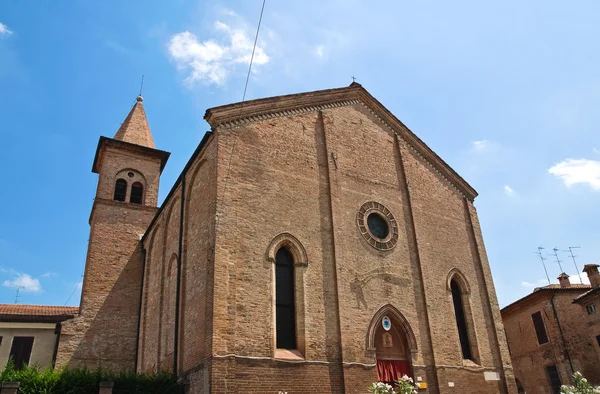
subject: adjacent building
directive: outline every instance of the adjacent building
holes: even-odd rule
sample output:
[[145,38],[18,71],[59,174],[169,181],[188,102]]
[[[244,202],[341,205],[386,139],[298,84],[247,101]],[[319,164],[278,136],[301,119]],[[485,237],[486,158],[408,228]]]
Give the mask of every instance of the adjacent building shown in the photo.
[[189,393],[259,392],[264,393],[363,393],[374,380],[390,381],[405,373],[414,377],[424,393],[515,393],[516,389],[501,318],[475,206],[476,191],[422,141],[358,83],[348,87],[262,99],[211,108],[204,114],[210,128],[159,208],[157,203],[160,175],[170,154],[155,147],[140,96],[113,139],[101,136],[91,170],[98,174],[98,184],[90,218],[90,236],[79,316],[62,323],[56,364],[144,372],[169,371],[186,378]]
[[574,371],[579,371],[592,383],[600,385],[600,313],[595,310],[600,304],[600,276],[598,272],[598,265],[586,265],[584,270],[588,275],[591,285],[571,284],[569,278],[564,272],[558,277],[559,283],[537,288],[530,294],[502,309],[502,316],[519,391],[534,394],[559,393],[561,384],[569,384]]
[[38,366],[43,369],[53,367],[57,350],[60,322],[71,319],[77,315],[78,307],[67,307],[9,304],[0,304],[0,368],[4,367],[11,358],[16,368],[22,368],[25,364]]

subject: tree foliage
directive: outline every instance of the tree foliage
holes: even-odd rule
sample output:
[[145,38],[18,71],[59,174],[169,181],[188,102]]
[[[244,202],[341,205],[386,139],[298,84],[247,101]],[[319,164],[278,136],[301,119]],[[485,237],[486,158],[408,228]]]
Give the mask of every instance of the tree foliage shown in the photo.
[[86,368],[70,369],[50,369],[42,370],[36,367],[27,366],[19,370],[15,369],[13,363],[9,362],[4,370],[0,374],[0,382],[16,381],[20,383],[18,394],[97,394],[100,381],[114,381],[113,394],[179,394],[183,393],[182,385],[174,375],[162,372],[150,375],[145,375],[128,372],[114,372],[100,369],[90,370]]

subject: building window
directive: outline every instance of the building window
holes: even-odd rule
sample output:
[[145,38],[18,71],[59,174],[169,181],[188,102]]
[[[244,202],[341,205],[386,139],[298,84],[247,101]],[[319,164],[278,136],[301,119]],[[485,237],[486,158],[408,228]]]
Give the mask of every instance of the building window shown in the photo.
[[597,337],[596,335],[596,340],[598,344],[599,347],[600,345],[600,335],[598,335]]
[[131,203],[142,204],[143,196],[143,185],[139,182],[134,182],[132,186],[130,200]]
[[520,394],[525,394],[525,391],[519,379],[515,379],[517,387],[517,393]]
[[9,356],[13,361],[16,369],[22,369],[25,365],[29,364],[30,357],[31,355],[34,337],[19,337],[17,336],[13,338],[12,345]]
[[550,386],[553,394],[560,394],[560,389],[562,384],[561,381],[559,374],[555,365],[550,365],[545,367],[545,369]]
[[389,229],[388,225],[386,221],[379,213],[374,212],[367,215],[367,222],[368,228],[372,235],[377,238],[381,240],[387,238],[389,233]]
[[389,209],[382,204],[372,201],[370,201],[363,204],[360,208],[357,214],[357,223],[359,231],[365,240],[373,247],[381,251],[387,251],[393,249],[397,243],[399,231],[397,223],[393,215]]
[[466,321],[462,296],[462,292],[456,280],[452,279],[451,282],[451,289],[454,308],[457,326],[458,329],[460,342],[463,359],[473,359],[471,352],[471,347],[469,341],[468,331]]
[[533,314],[532,313],[532,318],[538,341],[538,344],[543,344],[548,342],[549,341],[541,313],[542,312],[537,312]]
[[296,349],[296,334],[294,284],[294,261],[291,253],[286,247],[281,247],[276,254],[275,274],[276,278],[276,347],[280,349]]
[[116,181],[114,193],[114,200],[119,201],[125,201],[126,197],[127,186],[127,182],[123,179],[122,180],[121,178]]
[[592,314],[597,311],[596,310],[596,309],[594,304],[589,304],[589,306],[588,304],[586,308],[588,313],[588,314]]

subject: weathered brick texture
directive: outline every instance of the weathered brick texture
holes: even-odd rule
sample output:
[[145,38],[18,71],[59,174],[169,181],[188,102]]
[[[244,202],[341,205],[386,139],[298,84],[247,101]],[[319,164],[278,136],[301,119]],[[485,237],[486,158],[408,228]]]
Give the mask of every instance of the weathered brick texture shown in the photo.
[[[477,194],[456,174],[358,84],[348,88],[268,99],[211,109],[206,114],[213,131],[205,137],[149,227],[139,251],[145,251],[142,298],[137,358],[137,371],[173,370],[186,377],[188,393],[254,392],[323,393],[362,393],[376,378],[376,329],[385,313],[403,338],[397,356],[410,362],[412,374],[428,384],[427,393],[479,392],[484,393],[514,393],[514,382],[493,285],[476,213],[471,201]],[[280,247],[287,246],[294,257],[297,352],[276,350],[274,255]],[[396,247],[386,250],[373,248],[359,231],[357,215],[362,205],[374,200],[393,214]],[[463,360],[449,285],[451,276],[461,280],[474,361]],[[484,372],[496,372],[500,380],[484,380]],[[137,258],[136,273],[141,273],[142,260]]]
[[[79,316],[63,323],[57,353],[57,366],[67,365],[71,367],[86,366],[92,368],[100,367],[117,370],[134,370],[138,339],[138,323],[143,261],[143,252],[139,237],[144,234],[157,211],[157,199],[160,174],[168,153],[126,142],[133,128],[139,137],[140,102],[130,112],[136,116],[120,129],[115,139],[100,138],[93,170],[99,174],[96,195],[90,217],[90,234],[84,276]],[[121,178],[127,180],[127,192],[124,201],[113,201],[116,180]],[[130,203],[131,187],[134,182],[142,183],[144,190],[142,204]]]
[[[470,200],[402,137],[391,131],[363,104],[357,103],[249,122],[241,127],[217,127],[184,173],[187,186],[184,209],[179,372],[188,376],[189,392],[364,392],[368,384],[376,379],[374,351],[368,348],[368,333],[375,314],[383,308],[391,308],[402,315],[414,338],[415,351],[407,354],[415,374],[428,384],[428,393],[465,392],[476,386],[481,393],[515,392],[513,376],[476,212]],[[307,261],[295,268],[298,343],[302,358],[294,361],[277,359],[274,334],[274,268],[268,252],[275,239],[291,234],[306,252]],[[359,233],[356,222],[358,208],[367,201],[377,201],[390,209],[399,226],[396,248],[385,252],[372,248]],[[459,271],[468,288],[465,297],[471,339],[476,355],[475,362],[462,360],[449,283],[449,274]],[[150,316],[168,296],[164,289],[146,297],[142,321],[154,322],[140,338],[142,344],[168,327]],[[152,232],[164,226],[166,212],[180,208],[179,188],[165,204]],[[169,248],[164,236],[147,237],[146,250]],[[150,352],[143,367],[160,365],[160,355]],[[500,380],[485,381],[484,372],[497,372]],[[143,348],[155,349],[153,342]]]
[[[590,290],[590,286],[574,284],[562,288],[555,284],[537,290],[503,309],[502,314],[515,371],[515,376],[527,393],[538,394],[550,392],[550,384],[545,367],[555,365],[563,384],[570,384],[572,374],[578,370],[593,384],[600,385],[600,370],[597,365],[600,360],[600,345],[595,337],[600,334],[600,315],[596,312],[589,315],[585,308],[573,302],[575,298]],[[535,312],[540,312],[549,339],[547,343],[539,344],[532,317]],[[596,305],[600,305],[600,299],[596,299]]]

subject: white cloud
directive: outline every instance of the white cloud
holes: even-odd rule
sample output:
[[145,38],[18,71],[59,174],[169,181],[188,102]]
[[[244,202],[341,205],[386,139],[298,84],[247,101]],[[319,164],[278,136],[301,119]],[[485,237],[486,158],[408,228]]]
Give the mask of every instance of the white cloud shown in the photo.
[[512,197],[516,196],[516,192],[508,185],[504,185],[504,191],[507,196]]
[[533,283],[525,281],[521,282],[521,286],[524,287],[528,287],[532,288],[544,286],[548,285],[548,281],[545,279],[541,279],[534,283]]
[[472,149],[477,152],[481,152],[485,151],[488,146],[489,148],[490,142],[486,140],[479,140],[477,141],[473,141],[472,144]]
[[[548,279],[540,279],[536,282],[531,282],[525,281],[521,282],[521,287],[532,288],[547,286],[548,284]],[[571,284],[581,284],[578,274],[569,274],[569,279]],[[585,273],[580,273],[583,284],[589,285],[590,283],[588,278]],[[558,279],[551,276],[551,283],[558,284]]]
[[13,32],[4,24],[0,22],[0,36],[4,36],[11,35]]
[[600,161],[584,159],[567,159],[556,164],[548,170],[549,173],[561,179],[567,187],[577,184],[587,184],[595,190],[600,191]]
[[600,153],[600,149],[594,147],[593,150],[592,148],[593,153]]
[[41,275],[41,277],[46,278],[54,277],[58,276],[58,274],[53,272],[48,272],[46,273]]
[[324,54],[324,46],[322,45],[318,45],[315,50],[315,54],[320,58],[323,58]]
[[27,274],[19,274],[13,281],[6,280],[2,283],[6,287],[21,287],[23,292],[30,292],[37,293],[42,292],[42,288],[40,283],[38,279],[34,278]]
[[571,274],[567,274],[571,277],[569,279],[572,284],[579,284],[581,283],[582,280],[583,284],[590,285],[589,279],[587,276],[587,274],[582,272],[579,275],[581,276],[581,281],[580,280],[578,274]]
[[[169,53],[179,69],[191,70],[185,81],[191,84],[198,82],[221,84],[225,82],[229,74],[235,70],[238,65],[248,65],[251,59],[254,40],[253,34],[243,21],[240,22],[238,17],[238,21],[234,27],[220,21],[215,22],[214,27],[217,37],[202,41],[194,34],[188,31],[183,32],[173,35],[170,40],[168,46]],[[253,64],[253,71],[256,66],[267,64],[270,59],[261,45],[257,44],[254,55]]]

